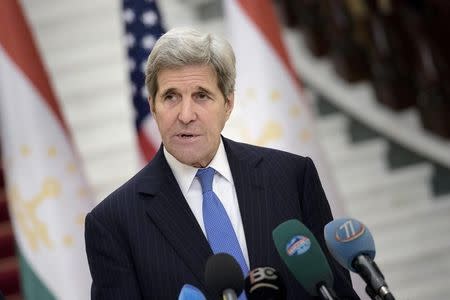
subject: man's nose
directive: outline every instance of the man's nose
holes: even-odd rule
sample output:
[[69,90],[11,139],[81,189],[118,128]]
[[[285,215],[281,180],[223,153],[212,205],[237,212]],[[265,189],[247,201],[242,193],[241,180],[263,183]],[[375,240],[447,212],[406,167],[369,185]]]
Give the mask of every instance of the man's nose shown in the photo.
[[196,119],[196,116],[195,107],[191,99],[183,99],[180,104],[181,105],[179,114],[178,118],[182,123],[187,124]]

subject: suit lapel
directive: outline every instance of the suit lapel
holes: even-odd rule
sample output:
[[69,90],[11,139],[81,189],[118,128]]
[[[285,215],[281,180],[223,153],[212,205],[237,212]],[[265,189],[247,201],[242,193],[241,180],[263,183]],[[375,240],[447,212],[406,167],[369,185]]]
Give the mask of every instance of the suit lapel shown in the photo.
[[208,257],[213,254],[207,241],[195,217],[189,207],[165,159],[161,148],[149,166],[149,170],[146,173],[150,176],[143,176],[138,184],[138,192],[144,197],[149,198],[144,200],[147,214],[172,246],[180,257],[186,264],[201,283],[203,284],[204,280],[204,268]]
[[250,270],[257,267],[266,266],[270,259],[271,254],[269,245],[273,245],[272,236],[272,227],[270,221],[269,215],[271,208],[270,197],[266,188],[267,182],[265,173],[260,166],[263,160],[261,154],[255,151],[251,151],[248,146],[245,146],[224,138],[224,143],[237,194],[246,240],[250,263]]

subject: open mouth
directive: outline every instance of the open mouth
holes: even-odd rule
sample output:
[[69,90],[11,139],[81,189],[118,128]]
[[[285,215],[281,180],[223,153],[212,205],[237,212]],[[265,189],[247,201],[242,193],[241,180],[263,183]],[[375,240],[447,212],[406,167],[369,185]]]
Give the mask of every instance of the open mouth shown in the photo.
[[196,137],[195,135],[191,134],[182,134],[178,135],[179,137],[184,139],[188,139]]

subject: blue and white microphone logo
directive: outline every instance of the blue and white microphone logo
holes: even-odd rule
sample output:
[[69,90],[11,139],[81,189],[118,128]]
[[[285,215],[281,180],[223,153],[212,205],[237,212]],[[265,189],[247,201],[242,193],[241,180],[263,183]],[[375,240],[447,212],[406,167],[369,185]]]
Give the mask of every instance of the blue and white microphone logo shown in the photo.
[[297,235],[299,236],[295,236],[287,243],[286,250],[286,251],[289,256],[298,255],[304,254],[306,252],[310,249],[311,243],[310,239],[304,236],[303,236]]
[[349,242],[354,240],[358,238],[364,234],[365,230],[365,225],[353,219],[349,219],[346,221],[340,226],[336,229],[336,235],[335,237],[337,241],[342,242]]

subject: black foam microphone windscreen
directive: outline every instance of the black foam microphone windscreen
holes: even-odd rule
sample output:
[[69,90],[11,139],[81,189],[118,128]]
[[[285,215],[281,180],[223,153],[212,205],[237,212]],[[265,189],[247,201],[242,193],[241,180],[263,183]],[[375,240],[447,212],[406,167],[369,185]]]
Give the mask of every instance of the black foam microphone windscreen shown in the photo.
[[218,298],[223,298],[225,294],[229,295],[234,293],[235,295],[239,296],[243,290],[244,283],[244,279],[242,271],[238,263],[231,255],[224,253],[218,253],[208,258],[205,269],[205,282],[208,292]]

